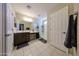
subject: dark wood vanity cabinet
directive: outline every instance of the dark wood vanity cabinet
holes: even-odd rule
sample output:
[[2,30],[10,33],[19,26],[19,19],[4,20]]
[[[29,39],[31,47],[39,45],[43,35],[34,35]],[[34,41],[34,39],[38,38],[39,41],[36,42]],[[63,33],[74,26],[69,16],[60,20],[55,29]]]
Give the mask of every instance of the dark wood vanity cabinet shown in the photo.
[[36,40],[36,33],[30,33],[30,41],[34,40],[35,38]]
[[37,32],[35,33],[30,33],[30,41],[36,39],[40,38],[39,37],[39,33]]
[[14,33],[14,46],[17,46],[25,43],[29,43],[28,42],[39,38],[39,33],[37,32],[29,33],[31,32],[23,32],[19,33]]
[[24,32],[22,33],[14,33],[14,46],[20,45],[24,43],[28,43],[30,39],[30,33],[28,32]]

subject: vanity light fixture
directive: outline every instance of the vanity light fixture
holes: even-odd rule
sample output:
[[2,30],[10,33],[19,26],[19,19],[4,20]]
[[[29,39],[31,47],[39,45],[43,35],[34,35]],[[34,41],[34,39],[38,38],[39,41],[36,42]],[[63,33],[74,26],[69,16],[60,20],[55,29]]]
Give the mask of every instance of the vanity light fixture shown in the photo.
[[27,22],[33,22],[33,19],[31,18],[24,17],[24,19],[23,20]]

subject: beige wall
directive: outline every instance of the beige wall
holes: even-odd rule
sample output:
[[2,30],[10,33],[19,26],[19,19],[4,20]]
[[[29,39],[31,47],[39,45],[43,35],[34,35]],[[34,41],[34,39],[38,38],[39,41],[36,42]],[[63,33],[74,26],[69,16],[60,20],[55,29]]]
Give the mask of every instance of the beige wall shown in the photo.
[[48,13],[49,16],[50,14],[55,12],[68,5],[69,4],[63,3],[58,4],[56,7],[50,9]]
[[[79,14],[79,9],[79,4],[75,4],[71,3],[72,4],[68,4],[68,11],[69,15],[73,14],[78,12],[78,14]],[[78,35],[79,31],[79,25],[78,27],[79,23],[78,22],[77,26],[78,26],[77,29],[78,30],[77,33],[77,45],[78,49],[77,47],[77,52],[76,54],[76,49],[75,48],[69,49],[69,53],[73,55],[79,55],[79,42],[78,44],[79,40],[79,33]],[[78,17],[79,18],[79,17],[79,15],[78,15]],[[78,20],[79,22],[79,20],[78,19]]]
[[77,31],[78,29],[77,34],[77,54],[79,57],[79,4],[74,4],[74,12],[78,12],[78,20],[77,23],[78,21],[77,27]]
[[49,16],[50,14],[55,12],[65,7],[66,6],[68,6],[68,12],[69,16],[71,14],[73,14],[74,10],[74,4],[72,3],[61,3],[53,9],[51,9],[48,13]]

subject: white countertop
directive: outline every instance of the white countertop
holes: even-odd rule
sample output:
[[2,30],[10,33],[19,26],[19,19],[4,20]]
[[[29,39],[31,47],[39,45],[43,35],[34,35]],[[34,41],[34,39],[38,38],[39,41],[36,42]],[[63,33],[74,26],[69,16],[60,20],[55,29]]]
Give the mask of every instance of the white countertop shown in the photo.
[[19,31],[14,31],[14,33],[19,33],[28,32],[33,33],[37,33],[39,31],[35,31],[27,30],[20,30],[22,31],[17,30]]

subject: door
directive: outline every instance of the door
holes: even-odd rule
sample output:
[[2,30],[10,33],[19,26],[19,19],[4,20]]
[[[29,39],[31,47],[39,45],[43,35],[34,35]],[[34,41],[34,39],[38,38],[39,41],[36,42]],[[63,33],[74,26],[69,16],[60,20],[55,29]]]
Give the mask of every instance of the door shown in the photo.
[[47,20],[45,20],[44,23],[44,39],[47,40]]
[[62,51],[67,52],[67,48],[64,46],[64,42],[66,35],[68,24],[68,7],[65,7],[61,9],[50,15],[50,17],[48,21],[48,25],[49,29],[48,28],[49,32],[48,30],[49,34],[49,36],[48,34],[50,44]]
[[6,4],[6,51],[7,55],[11,55],[11,54],[13,47],[13,32],[14,20],[13,12],[10,4]]
[[24,24],[19,24],[19,30],[24,30]]

